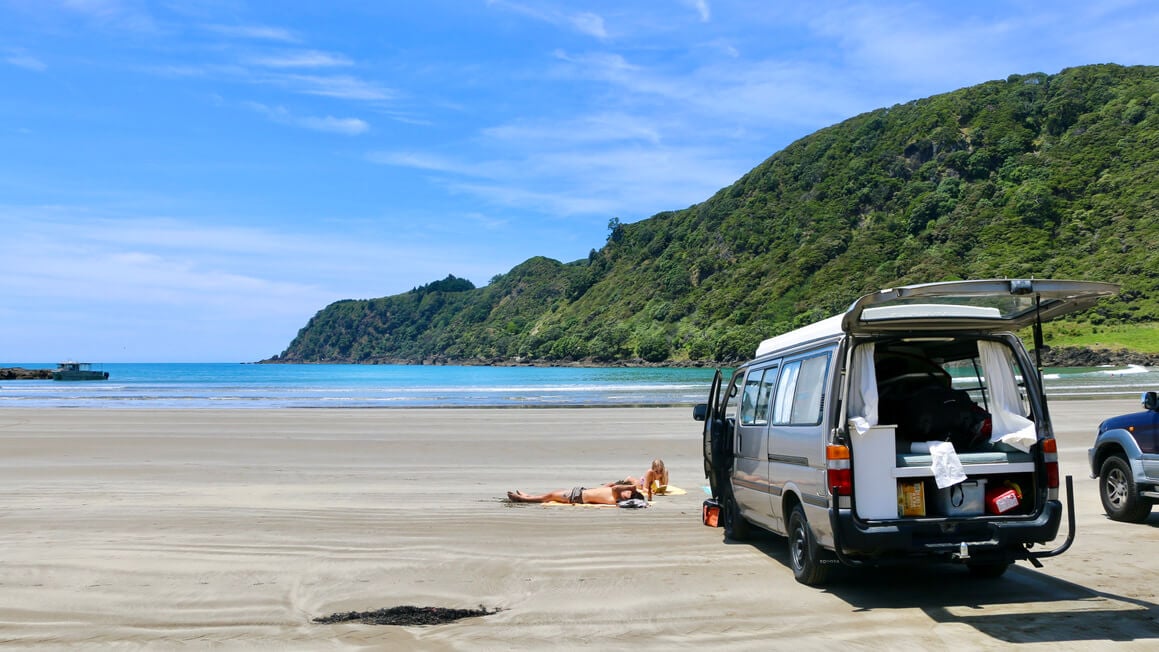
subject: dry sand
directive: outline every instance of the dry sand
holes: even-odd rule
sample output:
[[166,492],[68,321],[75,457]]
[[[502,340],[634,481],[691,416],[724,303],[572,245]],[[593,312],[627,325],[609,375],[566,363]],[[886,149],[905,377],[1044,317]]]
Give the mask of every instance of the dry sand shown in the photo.
[[[687,408],[363,410],[0,410],[0,648],[290,649],[832,649],[990,649],[1011,647],[1085,650],[1094,647],[1153,649],[1159,642],[1159,509],[1145,525],[1107,521],[1086,468],[1086,450],[1101,417],[1137,409],[1134,401],[1056,401],[1052,404],[1064,472],[1075,477],[1079,537],[1071,550],[1037,570],[1021,562],[999,581],[972,581],[957,567],[840,573],[831,587],[816,590],[793,582],[783,540],[771,536],[752,544],[725,544],[720,530],[701,526],[702,478],[698,425]],[[658,498],[647,510],[507,504],[505,490],[543,491],[642,473],[654,455],[664,458],[685,495]],[[426,628],[312,623],[313,619],[341,611],[367,611],[401,605],[502,609],[496,614]]]

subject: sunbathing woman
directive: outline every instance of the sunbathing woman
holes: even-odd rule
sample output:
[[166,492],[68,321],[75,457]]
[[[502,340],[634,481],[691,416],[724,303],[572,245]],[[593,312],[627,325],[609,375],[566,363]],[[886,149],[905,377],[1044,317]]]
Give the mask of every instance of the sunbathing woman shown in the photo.
[[650,467],[641,478],[635,478],[630,476],[622,480],[608,483],[603,486],[608,487],[619,484],[629,484],[635,486],[647,495],[648,501],[653,500],[653,493],[663,493],[668,485],[669,478],[664,462],[660,459],[654,459]]
[[643,497],[634,485],[614,484],[607,486],[592,488],[576,487],[570,490],[563,489],[539,495],[530,495],[518,490],[506,493],[511,502],[526,502],[537,503],[554,502],[576,504],[600,504],[615,505],[621,501]]

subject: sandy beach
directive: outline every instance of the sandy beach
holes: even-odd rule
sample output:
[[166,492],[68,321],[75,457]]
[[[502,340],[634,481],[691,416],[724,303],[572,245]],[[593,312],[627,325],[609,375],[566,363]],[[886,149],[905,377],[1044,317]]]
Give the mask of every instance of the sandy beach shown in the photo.
[[[971,580],[959,567],[922,567],[905,571],[840,571],[832,585],[818,590],[794,582],[783,540],[770,536],[754,543],[723,543],[721,530],[701,525],[700,427],[687,408],[348,410],[0,410],[0,647],[7,649],[510,649],[902,649],[1093,648],[1153,649],[1159,639],[1159,509],[1146,524],[1114,523],[1104,516],[1085,462],[1095,425],[1104,417],[1138,409],[1136,401],[1052,401],[1064,475],[1074,475],[1079,536],[1071,550],[1037,570],[1022,561],[998,581]],[[659,497],[645,510],[507,503],[504,492],[518,488],[532,493],[641,474],[653,457],[663,457],[683,495]],[[368,611],[401,605],[500,609],[494,614],[424,628],[314,623],[313,619],[344,611]]]

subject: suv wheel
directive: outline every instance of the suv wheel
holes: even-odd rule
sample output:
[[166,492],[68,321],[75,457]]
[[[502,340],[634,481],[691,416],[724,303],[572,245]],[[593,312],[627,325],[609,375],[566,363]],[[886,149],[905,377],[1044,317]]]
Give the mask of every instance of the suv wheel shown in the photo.
[[1120,456],[1115,455],[1107,458],[1103,463],[1100,471],[1099,482],[1100,496],[1105,512],[1112,520],[1128,522],[1141,522],[1149,516],[1152,506],[1151,502],[1139,496],[1137,487],[1134,482],[1130,466],[1126,460]]
[[824,584],[828,577],[829,571],[829,566],[823,562],[827,560],[816,540],[807,521],[803,508],[799,504],[794,506],[789,521],[789,536],[788,540],[790,561],[796,580],[806,585],[817,586]]

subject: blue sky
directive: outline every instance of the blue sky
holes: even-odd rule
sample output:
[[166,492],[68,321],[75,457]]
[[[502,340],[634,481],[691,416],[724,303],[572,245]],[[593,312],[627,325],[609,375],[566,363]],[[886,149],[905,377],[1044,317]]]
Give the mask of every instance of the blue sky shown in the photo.
[[312,315],[334,300],[391,295],[452,274],[481,285],[535,254],[570,262],[603,245],[611,217],[630,222],[702,201],[796,139],[865,111],[1008,76],[1094,63],[1159,64],[1159,4],[1149,0],[1022,2],[794,2],[734,0],[568,1],[558,0],[290,1],[0,0],[0,362],[50,362],[70,358],[96,362],[253,361],[281,352]]

